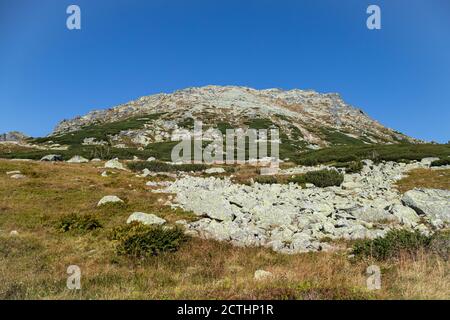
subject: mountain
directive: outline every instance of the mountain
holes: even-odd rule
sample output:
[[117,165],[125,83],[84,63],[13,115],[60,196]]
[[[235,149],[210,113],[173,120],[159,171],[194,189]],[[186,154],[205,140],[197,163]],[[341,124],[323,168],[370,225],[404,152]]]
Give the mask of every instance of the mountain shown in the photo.
[[371,118],[361,110],[345,103],[339,95],[334,93],[323,94],[309,90],[288,90],[274,89],[258,90],[250,88],[233,86],[207,86],[180,90],[170,94],[159,94],[142,97],[136,100],[105,110],[96,110],[70,120],[62,120],[47,139],[63,144],[68,142],[89,145],[107,144],[119,148],[137,147],[142,149],[150,144],[178,140],[189,133],[193,126],[194,120],[202,121],[205,139],[210,139],[214,137],[213,129],[218,129],[224,133],[226,128],[260,128],[278,127],[281,131],[281,137],[293,147],[303,150],[317,149],[333,145],[360,144],[390,144],[404,142],[414,143],[419,141],[384,126]]

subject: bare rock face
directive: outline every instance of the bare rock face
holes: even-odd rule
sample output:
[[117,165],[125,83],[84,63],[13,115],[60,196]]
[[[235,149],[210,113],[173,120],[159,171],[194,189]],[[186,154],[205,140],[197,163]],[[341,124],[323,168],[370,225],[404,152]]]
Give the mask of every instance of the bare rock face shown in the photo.
[[16,142],[20,142],[25,140],[30,137],[21,132],[15,131],[11,131],[11,132],[0,134],[0,141]]
[[430,220],[431,224],[437,227],[450,224],[450,191],[437,189],[415,189],[407,192],[403,195],[402,201],[405,205],[415,210],[419,215],[423,215]]

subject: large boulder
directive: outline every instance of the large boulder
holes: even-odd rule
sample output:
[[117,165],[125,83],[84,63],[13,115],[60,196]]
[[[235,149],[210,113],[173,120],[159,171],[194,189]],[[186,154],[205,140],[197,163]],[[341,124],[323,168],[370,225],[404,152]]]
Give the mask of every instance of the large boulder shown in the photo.
[[161,225],[167,222],[165,220],[161,218],[160,218],[153,214],[149,214],[140,212],[134,212],[134,213],[130,215],[127,221],[128,224],[134,222],[139,222],[145,225]]
[[433,161],[436,161],[440,159],[441,158],[433,157],[429,157],[421,159],[421,164],[428,166],[430,166]]
[[26,178],[26,176],[22,174],[18,173],[20,174],[14,174],[10,176],[10,178],[15,179],[22,179]]
[[77,155],[74,156],[66,162],[71,163],[85,163],[89,162],[89,160],[81,156]]
[[61,155],[51,154],[49,155],[47,155],[41,158],[40,161],[46,161],[50,162],[63,161],[63,157]]
[[116,158],[111,160],[110,160],[105,163],[104,167],[107,168],[113,169],[126,170],[126,169],[122,163]]
[[109,196],[105,196],[98,202],[97,206],[101,206],[110,203],[124,203],[124,201],[118,197],[113,195],[107,195]]
[[407,206],[415,210],[420,215],[425,215],[435,227],[441,227],[445,224],[450,224],[450,191],[437,189],[415,189],[406,192],[401,201]]
[[397,218],[400,223],[407,226],[412,227],[416,226],[419,222],[420,218],[414,210],[409,207],[404,206],[400,204],[394,204],[390,210],[391,213]]

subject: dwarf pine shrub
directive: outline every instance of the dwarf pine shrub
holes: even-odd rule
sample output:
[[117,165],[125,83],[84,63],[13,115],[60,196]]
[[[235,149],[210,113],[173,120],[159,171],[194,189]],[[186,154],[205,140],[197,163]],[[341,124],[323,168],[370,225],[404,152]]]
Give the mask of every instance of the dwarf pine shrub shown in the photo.
[[133,223],[128,225],[116,228],[111,232],[110,239],[116,241],[117,245],[116,249],[118,254],[136,258],[154,256],[164,252],[172,252],[177,251],[183,242],[187,241],[187,237],[181,228],[177,227],[171,228],[160,226],[148,226],[138,223]]
[[56,226],[57,230],[61,232],[67,232],[72,231],[84,233],[103,227],[100,223],[94,216],[90,215],[82,215],[73,213],[73,214],[66,215],[62,217],[57,221]]
[[353,254],[357,257],[372,257],[378,260],[384,260],[390,258],[397,257],[402,252],[413,254],[419,250],[428,248],[432,242],[433,237],[431,236],[424,235],[417,231],[399,230],[391,230],[382,238],[357,240],[353,246]]
[[305,182],[312,183],[317,187],[340,186],[344,180],[344,175],[335,170],[331,170],[323,169],[325,170],[312,171],[305,173]]
[[450,165],[450,159],[439,159],[441,160],[436,160],[432,162],[431,162],[430,166],[432,167],[436,167],[441,166]]
[[182,171],[187,172],[194,171],[194,172],[198,171],[202,171],[208,168],[208,166],[204,164],[183,164],[175,165],[159,161],[134,161],[127,164],[128,168],[133,171],[137,172],[141,171],[145,169],[156,172],[178,172]]

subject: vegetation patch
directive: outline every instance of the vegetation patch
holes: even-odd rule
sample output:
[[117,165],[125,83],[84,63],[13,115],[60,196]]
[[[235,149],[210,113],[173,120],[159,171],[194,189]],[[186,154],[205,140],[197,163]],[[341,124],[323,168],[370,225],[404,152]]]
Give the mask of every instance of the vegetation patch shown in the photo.
[[73,214],[66,215],[62,217],[57,221],[56,226],[57,230],[61,232],[70,232],[85,233],[102,227],[101,223],[94,216],[85,214],[83,215],[73,213]]
[[[417,231],[399,230],[391,230],[382,238],[357,240],[353,246],[353,254],[357,257],[371,257],[380,260],[384,260],[397,257],[402,253],[416,254],[420,249],[429,249],[434,239],[438,239],[441,235],[428,236],[424,235]],[[448,246],[448,234],[446,242]]]
[[204,164],[182,164],[176,165],[158,161],[136,161],[127,163],[128,168],[135,172],[139,172],[145,169],[155,172],[191,172],[191,171],[195,172],[202,171],[208,168],[208,166]]
[[163,226],[148,226],[138,223],[133,223],[128,225],[115,228],[110,235],[111,240],[113,240],[117,242],[116,250],[119,255],[125,255],[130,257],[139,258],[159,255],[160,253],[177,251],[182,244],[188,239],[181,228],[178,227],[170,228]]
[[358,161],[353,161],[344,163],[340,163],[335,165],[336,168],[344,168],[346,173],[350,174],[354,173],[358,173],[362,170],[364,165],[363,165],[362,161]]
[[304,177],[306,182],[314,184],[317,188],[318,187],[340,186],[344,180],[344,175],[340,173],[335,170],[331,170],[323,169],[325,170],[311,171],[306,173]]
[[157,119],[164,113],[156,113],[154,114],[137,116],[122,121],[100,124],[94,124],[83,127],[76,131],[67,133],[57,136],[33,139],[32,142],[37,143],[43,143],[51,141],[61,144],[70,145],[82,144],[85,138],[94,138],[97,140],[109,141],[109,137],[117,134],[122,131],[143,128],[144,124],[151,120]]
[[450,165],[450,159],[439,159],[441,160],[436,160],[432,162],[431,162],[430,166],[433,167],[443,166]]
[[405,162],[413,160],[420,160],[427,157],[438,157],[443,158],[450,155],[450,145],[424,144],[406,144],[380,145],[367,145],[339,146],[326,148],[319,150],[309,151],[301,154],[296,158],[290,159],[301,165],[314,165],[326,163],[343,163],[360,160],[370,159],[376,162],[385,161],[390,161]]
[[322,127],[321,132],[325,139],[333,145],[364,145],[365,143],[359,139],[354,138],[343,133],[335,130],[333,129],[327,129],[323,128]]

